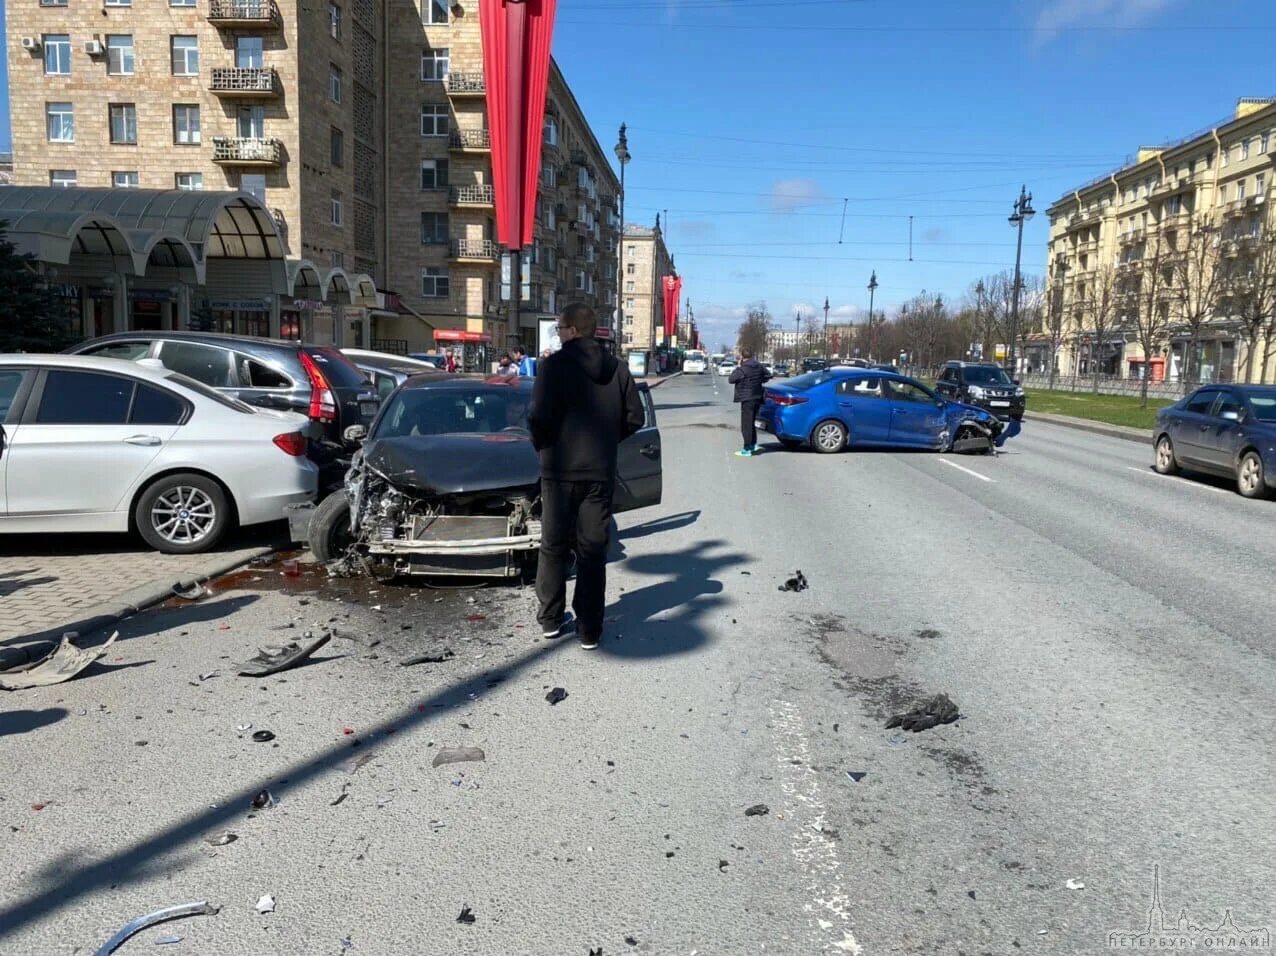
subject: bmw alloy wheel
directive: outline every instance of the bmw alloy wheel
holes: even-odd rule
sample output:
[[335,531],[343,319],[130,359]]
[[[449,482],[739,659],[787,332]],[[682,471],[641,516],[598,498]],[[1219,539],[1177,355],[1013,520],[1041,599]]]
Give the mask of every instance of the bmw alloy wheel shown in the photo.
[[219,519],[216,503],[202,489],[187,485],[178,485],[159,495],[152,506],[150,513],[151,527],[158,536],[171,544],[186,546],[200,542],[216,528]]

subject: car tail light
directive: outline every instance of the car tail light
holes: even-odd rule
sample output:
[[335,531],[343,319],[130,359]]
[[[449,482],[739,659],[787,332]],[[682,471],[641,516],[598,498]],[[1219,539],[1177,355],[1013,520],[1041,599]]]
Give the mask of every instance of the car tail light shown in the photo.
[[327,379],[312,357],[304,351],[300,353],[301,362],[311,385],[311,392],[308,415],[312,419],[323,422],[334,422],[337,417],[337,408],[334,394]]
[[773,394],[770,397],[773,402],[780,406],[790,406],[805,403],[809,400],[805,397],[789,395]]
[[299,432],[290,432],[278,435],[273,438],[273,443],[288,455],[295,457],[301,457],[305,455],[307,450],[307,441],[304,435]]

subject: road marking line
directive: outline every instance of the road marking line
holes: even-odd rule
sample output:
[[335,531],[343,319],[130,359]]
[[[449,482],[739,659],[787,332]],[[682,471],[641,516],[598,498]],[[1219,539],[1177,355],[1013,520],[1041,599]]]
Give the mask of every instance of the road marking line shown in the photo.
[[991,483],[995,483],[992,479],[977,472],[955,463],[944,458],[940,458],[941,463],[948,465],[978,479]]
[[1163,479],[1169,482],[1177,482],[1180,486],[1194,488],[1232,496],[1234,493],[1228,489],[1218,488],[1211,485],[1192,482],[1181,479],[1176,479],[1172,476],[1163,476],[1150,469],[1131,466],[1126,466],[1126,470],[1141,474],[1154,479]]

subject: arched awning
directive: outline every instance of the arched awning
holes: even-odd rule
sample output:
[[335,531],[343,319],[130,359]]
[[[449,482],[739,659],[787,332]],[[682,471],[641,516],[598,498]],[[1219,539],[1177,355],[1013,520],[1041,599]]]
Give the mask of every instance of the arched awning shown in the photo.
[[289,293],[294,299],[313,300],[322,300],[324,296],[324,280],[317,266],[309,260],[289,260],[287,264]]

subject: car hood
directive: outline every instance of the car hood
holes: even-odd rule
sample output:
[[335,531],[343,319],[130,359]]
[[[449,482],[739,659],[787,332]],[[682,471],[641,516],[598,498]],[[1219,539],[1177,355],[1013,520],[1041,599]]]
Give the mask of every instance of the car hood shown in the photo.
[[538,484],[540,477],[538,457],[526,431],[484,434],[453,434],[402,437],[368,440],[363,450],[364,463],[405,494],[430,497],[527,488]]

